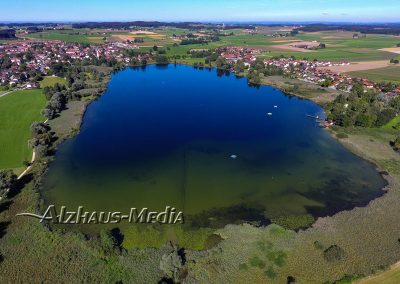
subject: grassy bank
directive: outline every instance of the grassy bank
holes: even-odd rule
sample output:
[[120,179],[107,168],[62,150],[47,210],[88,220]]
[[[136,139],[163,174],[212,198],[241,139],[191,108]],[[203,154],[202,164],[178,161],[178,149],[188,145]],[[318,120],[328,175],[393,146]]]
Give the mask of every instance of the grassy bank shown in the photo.
[[66,82],[64,78],[62,78],[55,76],[47,76],[43,78],[43,79],[40,83],[40,88],[51,87],[52,87],[57,83],[60,85],[65,86],[66,84]]

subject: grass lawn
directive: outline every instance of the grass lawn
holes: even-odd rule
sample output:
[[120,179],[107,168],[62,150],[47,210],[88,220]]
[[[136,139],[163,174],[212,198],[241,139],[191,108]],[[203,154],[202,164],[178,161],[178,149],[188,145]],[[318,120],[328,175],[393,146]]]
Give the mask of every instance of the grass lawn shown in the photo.
[[363,71],[351,72],[349,74],[356,77],[361,77],[370,79],[370,80],[379,82],[382,81],[389,82],[400,83],[400,65],[396,66],[391,66],[383,68],[367,70]]
[[30,160],[32,153],[31,149],[28,148],[27,143],[31,136],[30,125],[35,121],[43,121],[44,119],[40,113],[41,109],[43,109],[46,103],[45,98],[41,90],[26,90],[22,91],[17,91],[7,96],[0,98],[0,169],[9,168],[19,168],[23,166],[23,160]]
[[388,123],[381,128],[390,129],[394,129],[392,128],[398,124],[400,124],[400,115],[396,117]]
[[64,78],[50,76],[46,76],[40,83],[40,88],[48,87],[52,87],[53,86],[57,83],[61,85],[66,85],[66,82]]

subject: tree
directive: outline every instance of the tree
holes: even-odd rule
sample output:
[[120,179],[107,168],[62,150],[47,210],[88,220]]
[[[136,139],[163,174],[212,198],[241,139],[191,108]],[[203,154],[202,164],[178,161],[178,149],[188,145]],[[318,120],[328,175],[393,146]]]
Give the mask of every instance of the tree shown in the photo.
[[56,113],[55,112],[53,109],[49,108],[46,108],[41,111],[42,115],[48,119],[50,119],[50,120],[54,118]]
[[124,237],[121,232],[119,228],[113,228],[115,229],[107,230],[101,230],[100,235],[101,246],[103,250],[106,254],[110,254],[117,249],[121,250],[121,247],[123,240]]
[[34,148],[34,149],[36,156],[39,158],[47,156],[49,151],[48,147],[49,146],[40,144],[38,145]]
[[332,84],[332,80],[330,79],[326,79],[319,85],[322,87],[328,87]]
[[364,88],[362,84],[358,82],[355,82],[353,85],[352,89],[352,93],[358,96],[359,97],[361,97],[364,93]]
[[392,143],[393,148],[397,151],[400,151],[400,136],[398,136]]
[[13,171],[9,170],[1,170],[0,173],[0,199],[6,196],[9,190],[12,190],[17,180],[17,176],[15,175]]
[[248,79],[249,84],[252,85],[259,85],[261,84],[261,80],[260,75],[257,71],[251,70],[250,70],[247,77]]
[[355,123],[356,126],[366,127],[370,127],[374,125],[376,119],[373,115],[365,113],[360,113],[362,114],[357,115]]
[[163,65],[167,65],[169,62],[169,60],[167,56],[159,55],[158,54],[155,58],[156,64]]
[[243,61],[241,60],[237,61],[237,62],[234,67],[236,73],[241,73],[245,70],[245,66]]
[[61,111],[65,108],[66,100],[65,95],[64,95],[60,92],[58,92],[53,95],[48,104],[48,108],[52,109],[56,112],[60,112]]
[[376,123],[376,126],[380,127],[386,124],[390,121],[396,116],[396,112],[394,109],[390,108],[386,109],[383,109],[378,115]]
[[346,253],[345,252],[340,246],[336,245],[332,245],[323,252],[324,258],[329,262],[334,262],[339,261],[345,258],[346,257]]
[[180,255],[179,256],[178,251],[176,247],[174,247],[172,252],[168,254],[164,254],[161,259],[160,264],[160,269],[165,273],[167,277],[173,281],[175,283],[179,283],[181,279],[181,273],[184,267],[184,261]]
[[215,64],[218,69],[225,70],[229,69],[230,67],[229,63],[228,63],[224,57],[221,56],[216,59]]
[[50,128],[49,125],[46,124],[41,122],[34,122],[33,124],[32,122],[31,129],[32,135],[33,137],[37,137],[41,134],[43,134],[49,132]]

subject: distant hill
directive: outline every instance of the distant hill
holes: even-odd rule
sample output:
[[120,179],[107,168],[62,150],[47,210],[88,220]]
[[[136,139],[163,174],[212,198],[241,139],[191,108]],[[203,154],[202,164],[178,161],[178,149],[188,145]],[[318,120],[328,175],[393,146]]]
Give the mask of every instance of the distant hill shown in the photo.
[[[221,28],[223,24],[211,24],[196,22],[178,22],[180,23],[172,22],[145,21],[135,21],[133,22],[96,22],[76,23],[71,26],[74,28],[105,28],[124,29],[128,29],[133,26],[140,27],[144,27],[155,28],[163,26],[191,29],[210,29]],[[255,27],[254,25],[244,24],[228,24],[223,26],[226,29],[235,29],[239,28],[254,29]]]
[[16,35],[16,31],[12,29],[0,29],[0,39],[11,39],[16,38],[15,33]]
[[400,24],[368,24],[360,25],[336,24],[330,25],[332,24],[314,24],[306,25],[298,29],[298,30],[306,32],[314,32],[332,30],[342,30],[354,32],[358,32],[366,34],[381,34],[396,35],[400,35]]

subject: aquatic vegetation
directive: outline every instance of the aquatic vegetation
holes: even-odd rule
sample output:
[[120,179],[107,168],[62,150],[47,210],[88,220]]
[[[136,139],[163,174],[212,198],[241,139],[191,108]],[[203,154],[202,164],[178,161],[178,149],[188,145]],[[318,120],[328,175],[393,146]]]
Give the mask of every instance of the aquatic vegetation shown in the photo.
[[306,215],[298,215],[280,216],[276,218],[272,218],[271,221],[275,224],[279,225],[286,229],[293,230],[303,229],[309,227],[315,220],[313,216],[309,214],[304,214]]

